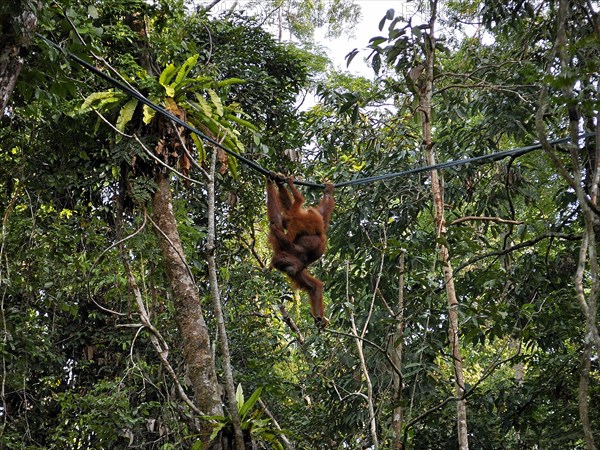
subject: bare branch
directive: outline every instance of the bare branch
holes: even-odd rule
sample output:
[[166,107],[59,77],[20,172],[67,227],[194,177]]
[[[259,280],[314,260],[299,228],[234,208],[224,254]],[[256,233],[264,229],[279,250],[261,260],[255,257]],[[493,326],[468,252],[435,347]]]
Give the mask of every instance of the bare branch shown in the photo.
[[[271,419],[273,425],[277,430],[281,432],[283,431],[279,424],[268,408],[266,406],[263,401],[259,397],[258,402],[267,416]],[[284,447],[288,450],[293,450],[294,447],[287,437],[283,433],[279,436],[283,442]]]
[[470,221],[489,221],[501,224],[507,224],[516,225],[523,224],[525,221],[520,221],[508,219],[498,218],[500,217],[478,216],[464,216],[453,221],[449,223],[449,226],[455,225],[463,222]]
[[210,11],[213,7],[220,3],[223,0],[213,0],[210,4],[205,7],[201,9],[201,11],[206,13],[206,12]]
[[298,335],[298,340],[301,345],[305,344],[305,339],[301,331],[295,322],[290,315],[283,303],[279,303],[278,306],[282,316],[282,320]]
[[454,271],[454,276],[461,270],[473,264],[478,261],[491,257],[496,257],[505,255],[520,249],[532,246],[544,239],[553,238],[559,238],[569,240],[578,240],[582,237],[562,233],[550,232],[529,240],[501,250],[491,252],[481,255],[475,257],[457,267]]

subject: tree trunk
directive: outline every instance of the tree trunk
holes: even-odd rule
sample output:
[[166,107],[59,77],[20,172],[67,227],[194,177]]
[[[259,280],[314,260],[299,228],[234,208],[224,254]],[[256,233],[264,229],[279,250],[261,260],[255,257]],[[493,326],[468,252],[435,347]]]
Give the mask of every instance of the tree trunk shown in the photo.
[[[405,257],[403,253],[400,257],[399,269],[398,304],[398,309],[396,315],[396,325],[394,334],[390,338],[392,341],[389,347],[391,350],[390,358],[398,369],[401,369],[402,365],[403,337],[404,327],[404,287]],[[392,417],[392,424],[391,426],[393,435],[392,446],[393,450],[403,450],[402,430],[403,422],[403,410],[400,404],[402,397],[402,379],[395,369],[392,374],[393,392],[393,401],[394,407]]]
[[[595,162],[590,168],[591,172],[589,194],[585,189],[585,185],[582,174],[585,162],[580,160],[582,153],[579,143],[580,112],[578,108],[578,101],[574,95],[574,85],[566,82],[569,78],[572,71],[572,56],[569,52],[567,29],[568,25],[573,23],[569,16],[571,10],[570,3],[565,0],[560,0],[556,22],[556,41],[549,58],[549,73],[556,77],[555,69],[552,65],[557,56],[560,63],[560,74],[565,82],[562,89],[567,114],[571,141],[568,145],[571,158],[571,168],[567,169],[566,165],[557,156],[554,149],[548,142],[544,117],[547,110],[549,87],[544,85],[541,90],[538,110],[536,114],[536,127],[542,147],[569,186],[575,190],[582,213],[584,225],[577,269],[574,279],[576,297],[580,305],[585,321],[584,346],[578,396],[580,417],[586,447],[590,450],[596,450],[593,432],[589,417],[589,386],[592,351],[595,345],[596,354],[600,355],[600,335],[597,324],[598,297],[600,293],[600,268],[598,264],[597,244],[595,228],[597,217],[594,211],[598,206],[598,184],[600,180],[600,141],[600,124],[596,123],[596,142],[593,156],[589,159]],[[600,119],[597,112],[596,120]]]
[[584,351],[582,355],[582,364],[580,376],[579,391],[578,395],[579,399],[579,413],[582,424],[587,450],[596,450],[595,442],[589,416],[589,387],[591,364],[591,360],[593,345],[591,339],[585,339],[587,340]]
[[[196,286],[188,267],[178,231],[176,219],[173,212],[172,198],[168,176],[161,173],[155,177],[158,187],[153,196],[153,219],[158,228],[157,234],[167,275],[173,295],[175,306],[175,318],[182,338],[183,354],[187,369],[187,373],[192,385],[195,395],[195,401],[201,411],[208,415],[222,415],[223,413],[208,330],[201,308],[200,300]],[[212,428],[207,424],[203,428],[201,439],[206,445]]]
[[[459,305],[454,284],[453,270],[450,260],[449,249],[445,244],[447,231],[444,214],[444,201],[443,182],[438,175],[437,169],[431,170],[431,187],[434,204],[435,220],[437,228],[437,236],[440,242],[439,247],[439,259],[442,269],[446,289],[448,308],[449,327],[448,331],[455,377],[455,395],[457,399],[457,421],[458,445],[460,450],[468,450],[467,416],[462,359],[459,336],[459,324],[458,309]],[[429,33],[424,35],[424,44],[426,57],[424,78],[420,81],[419,92],[419,108],[421,115],[423,131],[423,140],[428,165],[434,166],[436,162],[435,153],[433,147],[431,118],[432,114],[432,105],[435,47],[435,25],[437,10],[437,1],[430,1],[431,15],[429,26]]]
[[215,204],[215,179],[217,152],[217,148],[213,148],[210,172],[206,180],[207,197],[208,205],[208,234],[206,248],[208,266],[211,292],[213,299],[213,309],[216,317],[219,340],[219,346],[221,351],[224,379],[225,377],[225,388],[233,427],[235,447],[236,450],[245,450],[244,440],[238,408],[242,405],[237,404],[234,380],[224,316],[221,303],[220,288],[219,288],[215,253],[216,247]]
[[36,1],[29,2],[21,1],[19,6],[21,7],[17,16],[11,16],[8,7],[11,1],[2,1],[3,5],[0,8],[0,26],[2,30],[0,37],[0,119],[4,114],[11,95],[15,87],[16,83],[24,62],[23,54],[30,44],[31,38],[37,23],[37,13],[40,8],[40,3]]
[[[358,333],[354,313],[354,308],[349,308],[348,315],[350,320],[352,331],[357,349],[357,353],[361,364],[361,371],[367,387],[367,395],[361,394],[367,402],[367,406],[369,415],[369,427],[372,444],[371,448],[377,450],[379,446],[377,431],[377,427],[374,403],[374,399],[373,386],[371,381],[369,372],[364,355],[364,350],[363,341],[369,322],[368,317],[365,323],[361,334]],[[348,287],[349,285],[349,262],[346,260],[346,300],[349,304],[354,302],[354,298],[350,296]],[[377,290],[376,287],[371,301],[374,302]],[[383,264],[384,258],[383,253],[381,257]]]

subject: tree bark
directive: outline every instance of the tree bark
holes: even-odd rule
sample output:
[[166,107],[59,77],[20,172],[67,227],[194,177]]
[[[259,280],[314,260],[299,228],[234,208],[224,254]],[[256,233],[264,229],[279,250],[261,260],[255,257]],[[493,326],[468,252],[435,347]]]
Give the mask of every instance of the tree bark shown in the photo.
[[350,317],[353,335],[355,336],[355,341],[361,366],[361,370],[367,387],[367,393],[366,397],[369,416],[369,427],[372,443],[372,448],[376,450],[380,447],[379,446],[377,431],[377,427],[374,404],[373,388],[365,358],[363,348],[363,343],[357,329],[354,317],[354,313],[351,308]]
[[202,11],[206,13],[207,12],[208,12],[215,6],[223,0],[213,0],[210,4],[203,8]]
[[[401,369],[402,365],[403,340],[404,324],[404,287],[405,257],[403,253],[400,257],[399,270],[398,303],[398,311],[396,314],[396,325],[394,334],[391,337],[392,341],[390,346],[391,352],[390,357],[397,368]],[[393,435],[392,446],[393,450],[403,450],[402,430],[403,422],[403,410],[401,404],[403,383],[399,374],[395,370],[392,372],[393,394],[393,401],[394,407],[392,415],[392,424],[391,426]]]
[[[590,168],[592,173],[589,194],[585,189],[585,185],[582,175],[584,162],[580,160],[582,153],[579,143],[580,123],[580,113],[574,92],[574,83],[579,83],[579,80],[566,83],[572,72],[572,59],[569,53],[567,27],[574,22],[569,16],[571,12],[571,4],[566,0],[560,0],[556,20],[557,32],[555,45],[550,55],[550,73],[554,72],[553,62],[557,55],[560,63],[560,74],[565,80],[562,90],[567,114],[571,141],[568,145],[571,158],[571,171],[564,165],[548,142],[544,117],[548,102],[547,98],[549,90],[547,86],[542,87],[536,119],[536,126],[539,138],[543,148],[563,177],[576,192],[584,223],[584,227],[577,268],[574,279],[576,297],[580,305],[585,321],[584,345],[578,397],[580,418],[582,424],[584,439],[588,450],[596,450],[593,432],[589,418],[589,374],[591,366],[592,351],[595,347],[596,353],[600,356],[600,333],[597,325],[598,297],[600,293],[600,268],[598,264],[597,243],[595,225],[598,219],[593,209],[597,210],[600,178],[600,141],[600,123],[596,124],[596,142],[592,159],[596,163]],[[596,120],[600,119],[600,115],[596,113]]]
[[[173,212],[172,197],[168,176],[161,173],[155,177],[158,188],[153,196],[153,219],[158,228],[157,234],[167,275],[173,295],[175,306],[175,318],[182,338],[183,354],[187,368],[187,372],[195,394],[195,402],[203,413],[209,415],[222,415],[223,413],[208,329],[203,316],[198,291],[187,264],[177,227],[176,219]],[[211,425],[207,424],[203,427],[201,439],[206,445],[211,432]]]
[[211,292],[213,299],[213,307],[217,322],[217,328],[219,339],[219,345],[223,362],[223,370],[225,381],[225,387],[233,428],[235,446],[236,450],[244,450],[245,447],[238,407],[237,401],[229,348],[224,316],[222,308],[217,272],[215,252],[216,247],[215,243],[216,239],[215,214],[215,179],[217,152],[217,148],[213,148],[211,163],[211,170],[206,179],[206,183],[208,206],[208,234],[206,248],[208,266]]
[[[368,326],[369,319],[366,319],[362,333],[359,334],[356,324],[354,312],[354,308],[350,308],[348,312],[352,330],[352,334],[354,337],[361,366],[361,371],[367,387],[367,395],[361,394],[367,402],[367,406],[369,415],[369,428],[371,436],[372,448],[376,450],[379,448],[379,444],[377,432],[377,427],[374,403],[373,387],[368,368],[364,354],[363,340]],[[354,303],[354,299],[349,295],[349,262],[346,260],[346,301],[349,303]],[[376,287],[373,297],[372,302],[374,302],[377,289]],[[382,254],[382,264],[384,259]]]
[[[468,450],[469,446],[468,441],[467,414],[462,359],[459,336],[459,323],[458,310],[459,304],[455,289],[453,271],[448,248],[445,243],[445,238],[447,231],[444,213],[444,201],[443,182],[438,175],[437,170],[433,169],[431,173],[431,186],[434,205],[435,221],[437,228],[437,236],[440,242],[438,256],[442,269],[446,289],[448,308],[449,328],[448,332],[455,378],[455,395],[457,399],[457,421],[458,445],[460,450]],[[430,4],[431,13],[428,33],[424,34],[424,45],[426,58],[424,78],[420,80],[419,93],[419,106],[422,122],[424,146],[428,165],[433,166],[437,163],[433,146],[431,117],[432,113],[433,79],[434,75],[435,53],[435,24],[437,12],[437,0],[432,0]]]
[[29,2],[21,1],[20,4],[19,14],[15,17],[10,15],[9,7],[10,1],[5,1],[0,8],[0,26],[2,30],[0,37],[0,118],[5,114],[8,103],[11,96],[24,63],[24,59],[23,54],[30,44],[32,35],[35,29],[37,22],[37,13],[41,6],[39,2],[35,1]]
[[584,351],[582,355],[582,364],[580,376],[579,390],[578,395],[579,399],[579,413],[582,424],[587,450],[596,450],[595,442],[589,416],[589,385],[591,365],[591,360],[593,345],[591,339],[585,339],[587,340]]

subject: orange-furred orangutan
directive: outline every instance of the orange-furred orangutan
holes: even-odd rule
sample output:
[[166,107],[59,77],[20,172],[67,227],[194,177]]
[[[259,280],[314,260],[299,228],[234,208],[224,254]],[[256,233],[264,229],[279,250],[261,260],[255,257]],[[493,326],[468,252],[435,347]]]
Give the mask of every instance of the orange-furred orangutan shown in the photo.
[[287,274],[296,288],[305,291],[309,296],[312,315],[319,326],[323,327],[327,325],[328,321],[324,316],[323,295],[323,282],[311,275],[306,268],[322,256],[325,250],[327,235],[331,213],[335,203],[333,197],[333,185],[327,182],[323,196],[318,205],[307,208],[303,207],[305,199],[295,186],[291,178],[287,178],[288,190],[282,181],[267,178],[267,207],[270,226],[269,242],[274,251],[271,266]]

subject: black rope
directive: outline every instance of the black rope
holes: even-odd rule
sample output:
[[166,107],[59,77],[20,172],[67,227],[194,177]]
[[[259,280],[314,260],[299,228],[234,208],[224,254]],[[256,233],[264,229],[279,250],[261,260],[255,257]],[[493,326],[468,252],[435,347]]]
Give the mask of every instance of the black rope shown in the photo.
[[[229,154],[268,178],[281,179],[279,175],[264,168],[255,162],[226,147],[160,106],[151,101],[138,91],[112,77],[75,55],[65,50],[57,44],[37,33],[39,38],[49,45],[55,48],[85,68],[154,110],[185,128],[207,142]],[[404,171],[360,178],[334,184],[335,189],[352,185],[364,184],[439,169],[443,169],[460,165],[490,160],[495,161],[511,156],[520,156],[543,147],[541,143],[466,159],[449,161],[433,165],[418,167]],[[325,188],[323,184],[304,181],[293,181],[298,185],[319,188]],[[548,142],[553,146],[572,140],[568,137]],[[593,136],[592,132],[580,135],[579,138]]]
[[[405,171],[374,176],[361,178],[335,184],[335,188],[348,186],[356,184],[369,183],[412,174],[439,169],[443,169],[451,167],[484,161],[488,160],[495,161],[511,156],[517,157],[542,148],[542,144],[538,143],[529,146],[512,149],[485,155],[459,160],[453,160],[433,165],[413,168]],[[570,141],[571,137],[567,137],[548,142],[553,146]],[[578,136],[580,138],[590,137],[596,135],[592,131]]]

